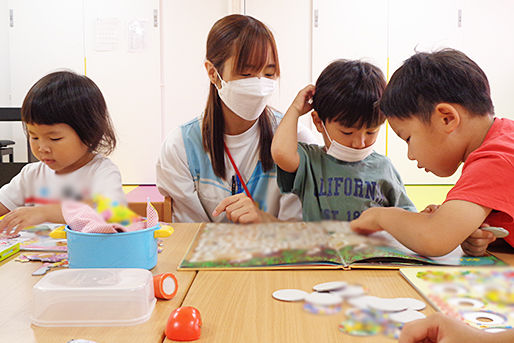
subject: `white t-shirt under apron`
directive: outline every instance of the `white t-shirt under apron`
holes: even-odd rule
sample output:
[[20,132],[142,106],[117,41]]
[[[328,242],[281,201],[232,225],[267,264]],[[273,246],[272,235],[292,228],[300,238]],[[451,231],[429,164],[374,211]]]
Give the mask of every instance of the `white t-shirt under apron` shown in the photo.
[[[214,218],[211,213],[219,203],[225,198],[232,195],[232,178],[236,173],[227,155],[225,153],[226,179],[224,180],[215,175],[208,155],[203,148],[201,130],[202,116],[193,120],[170,132],[162,145],[161,153],[157,165],[157,185],[161,193],[173,199],[173,222],[227,222],[225,212]],[[271,170],[264,172],[259,158],[259,145],[260,129],[257,121],[253,126],[243,133],[238,135],[225,135],[225,141],[235,163],[247,185],[253,198],[259,205],[260,209],[282,220],[302,220],[302,207],[298,197],[293,194],[281,194],[276,181],[277,173],[275,164]],[[299,131],[299,140],[312,143],[316,140],[310,131],[302,127]],[[282,116],[275,112],[276,123],[272,124],[274,132]]]

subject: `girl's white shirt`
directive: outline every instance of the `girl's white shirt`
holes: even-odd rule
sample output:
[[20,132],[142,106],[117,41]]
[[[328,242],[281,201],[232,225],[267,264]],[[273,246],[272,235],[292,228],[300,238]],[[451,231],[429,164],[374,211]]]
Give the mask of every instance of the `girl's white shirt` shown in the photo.
[[0,188],[0,202],[10,210],[23,206],[44,204],[48,201],[59,201],[68,198],[79,200],[90,200],[98,194],[118,202],[123,205],[127,204],[125,193],[123,192],[121,175],[117,166],[109,159],[97,153],[92,160],[82,167],[70,173],[60,175],[43,163],[39,162],[29,163],[7,184]]

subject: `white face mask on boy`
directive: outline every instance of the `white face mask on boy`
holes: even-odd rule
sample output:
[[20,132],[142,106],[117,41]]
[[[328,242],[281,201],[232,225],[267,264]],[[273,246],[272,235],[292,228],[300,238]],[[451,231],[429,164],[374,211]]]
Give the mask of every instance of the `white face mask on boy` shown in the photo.
[[221,88],[216,87],[220,97],[227,107],[240,117],[246,120],[251,121],[256,119],[261,115],[276,87],[277,82],[276,80],[264,77],[258,78],[259,77],[246,78],[230,81],[224,81],[218,73],[218,76],[221,81]]
[[356,149],[345,146],[331,139],[325,126],[323,122],[322,123],[323,127],[326,134],[331,143],[331,144],[327,151],[327,154],[330,155],[339,160],[347,162],[357,162],[363,160],[370,155],[373,151],[374,144],[362,149]]

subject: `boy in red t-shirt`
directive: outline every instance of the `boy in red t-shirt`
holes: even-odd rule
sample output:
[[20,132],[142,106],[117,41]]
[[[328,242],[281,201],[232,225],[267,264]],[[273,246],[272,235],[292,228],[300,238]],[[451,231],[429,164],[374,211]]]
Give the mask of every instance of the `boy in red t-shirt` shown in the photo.
[[421,213],[408,212],[399,208],[371,208],[363,212],[359,218],[351,222],[351,226],[356,232],[367,233],[380,230],[386,230],[407,247],[420,254],[428,256],[439,256],[449,253],[461,244],[464,251],[471,255],[483,255],[490,242],[495,240],[493,233],[478,229],[485,226],[496,226],[505,228],[511,234],[504,239],[514,247],[514,154],[514,120],[495,118],[487,77],[477,64],[461,52],[449,48],[433,53],[418,53],[409,58],[393,75],[383,94],[380,105],[395,133],[408,144],[408,158],[418,162],[418,167],[442,177],[453,175],[461,163],[465,161],[461,176],[441,206],[430,206]]

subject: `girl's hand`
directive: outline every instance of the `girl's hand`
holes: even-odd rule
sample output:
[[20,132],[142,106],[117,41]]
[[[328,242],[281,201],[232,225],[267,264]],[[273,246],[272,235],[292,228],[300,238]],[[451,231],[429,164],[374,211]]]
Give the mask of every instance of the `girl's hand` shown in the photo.
[[361,213],[361,214],[358,218],[350,222],[351,229],[356,232],[360,234],[367,235],[374,233],[374,232],[384,230],[378,223],[378,215],[381,208],[370,208]]
[[42,207],[21,207],[12,211],[5,215],[4,219],[0,223],[0,234],[15,235],[21,230],[27,227],[40,224],[46,221],[45,215]]
[[214,210],[212,214],[215,217],[219,215],[223,212],[226,212],[227,219],[235,223],[258,223],[263,222],[263,212],[259,210],[253,201],[244,193],[240,193],[223,199]]
[[441,205],[430,204],[422,211],[419,213],[431,214],[435,212],[440,206]]
[[287,112],[291,112],[299,116],[303,115],[311,110],[312,110],[311,100],[315,92],[315,85],[308,85],[299,92],[293,102],[289,108]]
[[[461,247],[465,254],[472,256],[484,256],[488,247],[490,243],[495,242],[496,238],[492,232],[482,230],[479,228],[472,233],[461,245]],[[491,226],[484,222],[481,226],[481,228]]]

